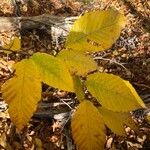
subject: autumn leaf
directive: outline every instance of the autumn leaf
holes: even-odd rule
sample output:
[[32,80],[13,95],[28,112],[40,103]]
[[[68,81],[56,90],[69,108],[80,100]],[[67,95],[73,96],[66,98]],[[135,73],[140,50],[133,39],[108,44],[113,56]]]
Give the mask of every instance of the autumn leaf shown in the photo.
[[21,49],[21,41],[19,37],[14,37],[12,40],[11,39],[9,44],[3,46],[3,49],[11,50],[9,51],[6,51],[4,50],[5,53],[12,53],[10,51],[20,51]]
[[78,100],[81,102],[85,99],[85,95],[83,85],[81,80],[79,76],[76,75],[72,75],[74,86],[74,90]]
[[135,90],[129,82],[122,79],[118,76],[112,75],[114,74],[100,73],[96,73],[88,76],[86,83],[87,88],[94,97],[99,101],[101,105],[110,110],[115,111],[125,112],[134,110],[140,108],[145,107],[145,105],[141,98],[138,95]]
[[80,76],[84,76],[88,73],[97,69],[97,67],[96,63],[91,57],[87,55],[87,56],[82,53],[74,51],[68,50],[63,50],[58,54],[57,58],[63,59],[62,60],[65,62],[71,73],[71,74],[75,74]]
[[97,109],[93,105],[90,101],[84,100],[85,101],[81,102],[76,111],[71,121],[72,132],[75,143],[79,149],[80,150],[97,150],[104,149],[105,139],[105,128],[103,120],[100,114]]
[[58,88],[62,90],[70,91],[74,92],[73,81],[71,76],[65,64],[61,60],[50,55],[45,53],[36,53],[30,58],[33,60],[37,67],[40,73],[41,73],[42,81],[50,86],[52,86],[56,88]]
[[133,120],[131,115],[130,112],[115,112],[107,109],[103,107],[99,107],[98,109],[103,118],[104,121],[107,127],[113,131],[114,133],[119,135],[124,136],[126,135],[125,130],[124,124],[125,125],[126,125],[132,129],[133,130],[138,131],[138,130],[137,126]]
[[98,10],[86,13],[82,16],[78,17],[80,18],[76,20],[68,36],[66,42],[66,47],[71,49],[80,51],[84,52],[89,51],[99,51],[104,50],[110,48],[115,41],[116,41],[120,34],[121,29],[124,27],[125,23],[125,19],[123,15],[114,10],[110,9],[111,10]]
[[40,75],[33,61],[25,59],[20,62],[17,63],[14,67],[14,68],[16,71],[14,77],[9,80],[3,85],[2,90],[4,100],[9,104],[9,112],[11,119],[17,127],[17,128],[21,130],[29,121],[36,109],[37,105],[37,104],[41,99],[41,80]]

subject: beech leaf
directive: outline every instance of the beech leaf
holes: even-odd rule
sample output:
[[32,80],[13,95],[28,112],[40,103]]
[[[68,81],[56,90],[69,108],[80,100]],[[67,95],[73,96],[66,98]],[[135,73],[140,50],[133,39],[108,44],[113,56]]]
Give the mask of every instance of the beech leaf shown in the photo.
[[68,36],[66,42],[66,47],[71,49],[80,51],[84,52],[89,51],[99,51],[104,50],[110,48],[115,41],[116,41],[120,34],[122,28],[124,27],[125,23],[125,19],[123,15],[112,9],[108,10],[98,10],[89,12],[79,17],[80,18],[76,20]]
[[116,112],[106,109],[103,107],[99,107],[99,109],[98,109],[101,114],[103,117],[103,119],[107,127],[113,131],[115,133],[119,135],[124,136],[126,135],[125,130],[124,124],[125,125],[126,125],[135,131],[139,131],[138,130],[137,126],[133,120],[131,115],[130,112]]
[[70,91],[74,92],[73,81],[71,75],[68,70],[67,66],[59,59],[48,54],[44,53],[35,53],[32,57],[31,59],[34,61],[40,73],[41,73],[42,81],[50,86],[52,86],[56,88],[58,88],[62,90]]
[[[11,39],[9,44],[3,46],[4,49],[7,49],[13,51],[20,51],[21,49],[21,41],[19,37],[13,37],[15,38]],[[12,52],[6,51],[4,50],[5,53],[10,53]]]
[[96,63],[91,57],[87,55],[87,56],[82,53],[70,50],[63,50],[58,54],[57,58],[63,59],[62,60],[65,62],[71,73],[71,74],[75,74],[81,76],[88,75],[86,74],[97,69],[97,67]]
[[41,80],[40,75],[33,61],[25,59],[21,61],[14,65],[14,69],[16,69],[16,71],[14,77],[9,80],[3,85],[2,90],[4,100],[9,104],[9,112],[11,120],[12,120],[17,127],[17,128],[21,130],[29,121],[36,109],[37,105],[37,104],[41,99]]
[[81,102],[77,109],[72,119],[71,123],[73,138],[79,149],[80,150],[97,150],[104,149],[105,139],[105,128],[103,120],[99,112],[90,101],[84,100],[85,101]]
[[114,111],[118,111],[123,112],[132,111],[139,108],[145,108],[145,105],[141,98],[138,95],[135,90],[129,82],[122,79],[118,76],[112,75],[114,74],[100,73],[95,73],[93,74],[88,76],[86,83],[87,88],[94,97],[99,101],[101,105],[110,110]]

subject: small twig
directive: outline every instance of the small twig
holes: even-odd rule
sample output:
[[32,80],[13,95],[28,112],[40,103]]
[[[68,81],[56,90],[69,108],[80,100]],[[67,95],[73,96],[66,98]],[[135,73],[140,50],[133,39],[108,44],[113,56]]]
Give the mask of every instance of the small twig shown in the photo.
[[[34,37],[40,44],[42,46],[47,50],[51,50],[48,48],[47,47],[47,46],[43,44],[43,42],[39,39],[38,39],[36,35],[33,34]],[[33,40],[34,40],[34,39],[33,38]]]
[[124,65],[116,61],[112,62],[119,65],[127,71],[129,71]]
[[94,60],[100,60],[109,61],[110,64],[114,64],[113,63],[118,65],[125,69],[127,72],[128,70],[128,69],[120,63],[113,59],[109,59],[101,57],[95,57]]
[[150,89],[150,86],[147,85],[134,82],[133,83],[134,85],[147,88],[148,89]]
[[[30,54],[24,51],[19,50],[21,51],[15,51],[8,49],[1,48],[0,51],[3,51],[1,52],[5,51],[10,52],[16,54],[23,54],[28,56],[29,58]],[[7,53],[7,55],[8,55],[8,54]]]
[[15,12],[16,16],[19,16],[17,17],[21,16],[21,13],[17,0],[12,0],[13,3],[15,7]]
[[65,23],[67,21],[71,21],[71,23],[78,19],[80,17],[78,16],[72,16],[74,17],[65,18]]
[[70,134],[67,128],[64,129],[64,134],[63,134],[66,138],[66,140],[67,150],[74,150],[75,149],[74,146],[73,142],[70,136]]
[[[42,108],[47,109],[49,109],[54,108],[58,106],[62,106],[67,105],[63,103],[65,102],[58,102],[46,103],[43,102],[39,103],[38,109],[39,108],[40,109],[44,109]],[[74,102],[69,102],[67,103],[72,104]]]
[[72,114],[73,111],[72,110],[69,114],[68,118],[66,120],[63,124],[61,128],[60,133],[63,131],[66,125],[71,118]]
[[66,121],[62,127],[61,132],[61,134],[64,129],[64,131],[63,135],[66,137],[67,149],[68,150],[73,150],[74,149],[74,145],[72,140],[70,136],[70,133],[68,133],[69,131],[66,127],[66,125],[71,118],[72,115],[75,110],[72,110],[69,115]]
[[72,110],[74,109],[66,102],[62,99],[59,100],[61,101],[65,104]]
[[3,51],[1,52],[5,51],[12,52],[10,53],[15,53],[16,54],[18,52],[8,49],[1,48],[0,51]]

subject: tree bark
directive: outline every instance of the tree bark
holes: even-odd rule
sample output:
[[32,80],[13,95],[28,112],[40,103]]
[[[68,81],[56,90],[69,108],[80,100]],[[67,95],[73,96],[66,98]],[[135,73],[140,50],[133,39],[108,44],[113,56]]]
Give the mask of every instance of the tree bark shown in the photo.
[[66,17],[60,17],[51,15],[43,14],[44,15],[29,17],[0,17],[0,31],[6,31],[19,29],[20,30],[26,30],[39,28],[46,27],[56,26],[65,29],[63,30],[67,30],[66,27],[64,27],[64,24],[69,26],[73,24],[71,23],[78,17],[70,17],[64,18]]

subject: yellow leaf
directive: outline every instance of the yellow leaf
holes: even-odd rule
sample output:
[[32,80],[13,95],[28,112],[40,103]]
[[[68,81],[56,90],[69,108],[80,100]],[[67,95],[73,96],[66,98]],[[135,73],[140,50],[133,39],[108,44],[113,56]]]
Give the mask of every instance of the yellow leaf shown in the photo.
[[67,66],[69,69],[71,73],[71,74],[75,74],[81,76],[79,75],[83,76],[85,75],[89,72],[96,70],[97,68],[96,62],[89,56],[88,55],[86,56],[82,53],[74,51],[68,50],[63,50],[58,54],[57,58],[59,58],[63,60],[67,65]]
[[82,83],[82,82],[79,76],[73,75],[72,76],[74,84],[74,90],[78,100],[81,102],[85,99],[85,95],[84,90]]
[[19,37],[14,37],[10,42],[8,45],[4,45],[3,48],[6,49],[13,51],[20,51],[21,49],[21,41]]
[[15,65],[14,68],[16,69],[15,76],[9,80],[3,85],[2,90],[4,100],[9,104],[9,112],[11,119],[17,127],[17,128],[21,130],[29,121],[31,117],[36,109],[38,101],[42,100],[41,99],[41,79],[39,73],[34,64],[33,61],[25,59]]
[[145,117],[144,115],[145,120],[150,124],[150,115],[146,115]]
[[33,55],[31,59],[34,61],[38,69],[41,74],[42,78],[42,81],[47,84],[56,88],[62,89],[63,90],[70,91],[74,92],[73,81],[71,75],[68,70],[65,64],[61,60],[50,55],[45,53],[37,53]]
[[147,122],[148,123],[150,124],[150,112],[149,108],[144,111],[144,115],[143,115],[145,119]]
[[100,150],[104,149],[105,139],[105,128],[103,120],[100,114],[97,109],[93,105],[90,101],[85,100],[78,106],[77,110],[74,115],[71,122],[72,132],[75,143],[79,149],[80,150]]
[[125,112],[134,110],[142,107],[145,108],[145,105],[141,98],[138,95],[130,83],[124,80],[119,77],[112,74],[102,73],[94,73],[96,74],[89,75],[87,79],[86,84],[87,88],[93,96],[97,98],[101,105],[110,110],[115,111],[120,111]]
[[112,130],[112,132],[116,133],[117,134],[122,136],[126,135],[125,132],[124,125],[126,125],[130,127],[132,129],[136,131],[138,130],[136,125],[132,118],[131,114],[129,113],[131,112],[116,112],[106,109],[103,107],[99,107],[99,109],[98,109],[103,118],[104,121],[107,127]]
[[91,12],[86,13],[82,16],[80,16],[78,20],[76,20],[67,38],[66,42],[66,46],[67,48],[71,48],[75,50],[84,51],[82,52],[89,51],[99,51],[104,50],[110,48],[115,41],[116,41],[120,34],[121,29],[122,29],[125,24],[125,19],[123,15],[118,13],[119,12],[114,10],[110,9],[112,10],[99,10]]

